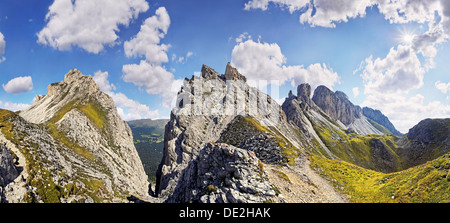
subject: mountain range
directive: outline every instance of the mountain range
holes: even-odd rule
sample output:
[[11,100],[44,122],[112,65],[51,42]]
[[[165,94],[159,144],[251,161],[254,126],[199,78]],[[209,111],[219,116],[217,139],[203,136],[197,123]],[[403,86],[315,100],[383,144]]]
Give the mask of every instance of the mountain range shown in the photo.
[[[32,107],[16,113],[0,109],[0,150],[0,197],[2,202],[120,202],[135,201],[181,203],[299,202],[442,202],[450,201],[450,119],[425,119],[402,135],[381,111],[354,105],[343,92],[331,90],[325,86],[318,86],[314,91],[308,83],[300,84],[295,95],[291,90],[282,105],[258,89],[247,84],[247,79],[228,63],[224,75],[203,64],[200,76],[185,78],[169,120],[141,120],[125,122],[121,119],[111,97],[101,91],[91,76],[82,74],[76,68],[66,74],[63,81],[49,85],[46,95],[38,95]],[[162,154],[157,154],[156,143],[162,150]],[[155,187],[149,187],[149,179],[155,182]]]

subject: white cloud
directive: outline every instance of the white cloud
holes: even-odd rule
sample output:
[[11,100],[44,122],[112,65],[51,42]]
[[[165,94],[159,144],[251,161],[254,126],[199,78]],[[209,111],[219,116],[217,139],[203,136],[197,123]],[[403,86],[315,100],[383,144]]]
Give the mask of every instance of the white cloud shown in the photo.
[[235,37],[235,42],[240,43],[244,41],[252,38],[251,35],[250,35],[246,32],[245,32],[241,34],[236,38]]
[[386,115],[399,131],[406,133],[412,127],[422,120],[428,118],[446,118],[450,117],[450,106],[442,103],[439,101],[433,101],[426,103],[423,95],[419,94],[412,96],[407,96],[400,94],[372,94],[367,97],[361,106],[367,106],[382,111]]
[[421,0],[398,0],[394,1],[386,0],[375,0],[376,3],[381,13],[385,15],[385,19],[390,21],[392,23],[406,23],[414,21],[415,22],[422,23],[434,21],[435,17],[435,11],[441,12],[441,6],[440,1],[444,2],[448,0],[429,0],[425,1]]
[[440,81],[436,81],[438,82],[435,82],[435,87],[440,91],[445,94],[448,92],[450,92],[450,82],[446,83],[441,83]]
[[[6,42],[4,38],[4,36],[0,31],[0,56],[4,54],[6,45]],[[5,57],[3,56],[1,57],[0,58],[0,63],[4,61],[5,59]]]
[[37,35],[38,39],[38,43],[51,46],[53,48],[60,50],[69,50],[73,46],[77,46],[91,53],[98,53],[103,50],[105,45],[112,45],[117,44],[118,35],[115,33],[119,31],[119,25],[128,26],[132,19],[136,19],[139,13],[147,11],[149,7],[148,3],[144,0],[117,0],[113,1],[107,0],[55,0],[49,8],[46,18],[47,24]]
[[27,109],[30,105],[31,106],[30,104],[18,103],[8,102],[4,102],[0,101],[0,108],[6,109],[12,111],[18,111]]
[[[180,87],[181,85],[179,81],[174,79],[174,75],[165,68],[162,64],[168,62],[167,51],[170,45],[161,44],[160,42],[167,32],[170,25],[170,19],[169,15],[164,7],[161,7],[156,10],[155,15],[146,19],[137,35],[129,41],[126,41],[124,45],[125,54],[129,57],[133,56],[140,57],[145,57],[145,60],[141,60],[139,64],[131,64],[123,65],[122,70],[123,74],[122,79],[126,82],[132,83],[137,86],[144,88],[148,94],[159,94],[163,100],[163,106],[168,107],[173,106],[176,98],[176,93],[179,88],[175,91],[172,90],[174,85]],[[188,59],[187,58],[193,55],[193,52],[189,52],[180,60],[184,62]],[[176,55],[172,53],[172,60],[176,60]]]
[[97,71],[93,77],[94,81],[98,84],[101,90],[111,96],[116,106],[117,106],[117,110],[122,119],[127,120],[144,119],[148,118],[153,119],[158,118],[159,114],[159,110],[151,110],[147,105],[141,104],[135,100],[129,99],[124,93],[117,93],[112,91],[117,89],[114,84],[110,83],[108,80],[108,72]]
[[301,24],[308,23],[312,26],[318,26],[334,28],[336,25],[336,23],[346,22],[350,19],[358,17],[364,17],[366,14],[366,7],[373,5],[373,0],[336,0],[332,1],[326,0],[314,0],[313,6],[310,6],[307,11],[300,16],[299,20]]
[[357,0],[336,0],[332,1],[328,0],[297,0],[293,1],[285,0],[251,0],[245,4],[244,10],[256,9],[267,10],[270,1],[281,8],[288,8],[291,14],[297,11],[302,11],[299,20],[302,24],[307,23],[312,26],[335,27],[337,23],[346,22],[350,19],[366,16],[366,8],[373,6],[377,6],[382,14],[384,14],[386,20],[388,20],[392,23],[407,23],[412,21],[422,23],[434,21],[436,10],[441,16],[444,14],[449,15],[450,13],[443,13],[443,8],[447,7],[446,9],[448,12],[449,5],[448,0],[429,0],[425,1],[421,0]]
[[[179,63],[183,64],[186,63],[189,58],[193,56],[193,52],[189,52],[191,51],[187,52],[185,56],[180,56],[176,62]],[[172,56],[172,60],[173,62],[176,58],[176,56],[174,53]],[[175,55],[175,59],[174,57]]]
[[354,87],[353,89],[352,87],[353,96],[356,98],[360,93],[359,88],[358,87]]
[[265,80],[270,81],[275,80],[282,84],[289,80],[291,84],[296,85],[307,82],[313,87],[320,85],[325,85],[331,88],[334,84],[339,83],[339,78],[338,74],[324,64],[312,64],[306,68],[302,65],[297,65],[289,66],[285,65],[286,61],[286,57],[282,54],[281,49],[276,43],[267,43],[255,42],[250,39],[236,45],[232,51],[232,55],[231,64],[250,80]]
[[382,59],[378,58],[374,60],[372,57],[366,58],[365,63],[366,65],[361,75],[364,81],[365,89],[364,93],[367,94],[378,92],[396,93],[407,92],[410,90],[420,88],[423,84],[423,79],[425,71],[420,62],[415,52],[409,47],[400,45],[396,48],[391,48],[387,56]]
[[126,82],[132,83],[137,86],[144,88],[148,94],[160,94],[164,93],[174,78],[173,74],[169,72],[163,67],[151,64],[144,60],[140,60],[140,64],[128,64],[123,66],[122,70],[124,74],[122,78]]
[[25,76],[23,77],[18,77],[11,80],[5,85],[6,84],[2,84],[3,89],[8,93],[14,94],[18,94],[28,92],[32,90],[33,88],[33,84],[31,76]]
[[271,2],[283,8],[286,8],[292,13],[306,6],[310,1],[311,0],[252,0],[245,4],[245,10],[256,9],[260,9],[264,11],[268,9],[269,2]]
[[103,72],[99,70],[100,71],[95,72],[93,78],[95,82],[99,85],[101,91],[106,92],[111,92],[114,90],[116,90],[116,86],[114,84],[110,84],[108,80],[108,72]]
[[141,26],[140,30],[136,36],[130,40],[124,43],[124,50],[127,57],[136,56],[145,56],[146,60],[151,63],[157,65],[168,62],[167,52],[170,46],[165,44],[160,44],[161,39],[167,34],[168,29],[170,25],[170,18],[165,8],[160,6],[156,11],[154,16],[147,18]]

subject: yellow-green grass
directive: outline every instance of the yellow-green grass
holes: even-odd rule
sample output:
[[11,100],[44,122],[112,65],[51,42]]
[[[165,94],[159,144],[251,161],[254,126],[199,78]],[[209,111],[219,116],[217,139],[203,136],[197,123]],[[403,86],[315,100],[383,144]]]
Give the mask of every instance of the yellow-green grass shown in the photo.
[[351,202],[362,203],[427,203],[450,202],[450,178],[449,174],[450,164],[450,154],[447,154],[427,163],[403,171],[386,174],[366,169],[344,161],[332,160],[314,155],[310,157],[311,163],[311,167],[331,182],[334,187],[348,196]]

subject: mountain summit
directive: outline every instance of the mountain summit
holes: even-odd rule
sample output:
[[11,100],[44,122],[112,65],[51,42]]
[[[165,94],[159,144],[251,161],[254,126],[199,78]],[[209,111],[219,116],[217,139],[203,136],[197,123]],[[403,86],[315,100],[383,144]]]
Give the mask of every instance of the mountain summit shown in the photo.
[[26,161],[22,174],[24,181],[16,184],[22,185],[27,189],[22,196],[17,195],[9,198],[9,202],[20,202],[24,200],[31,202],[109,202],[126,201],[127,196],[134,195],[143,198],[148,195],[148,182],[141,162],[134,146],[131,130],[118,114],[112,98],[105,93],[101,91],[91,76],[82,74],[79,70],[73,69],[65,75],[63,81],[48,86],[46,95],[37,96],[34,104],[17,115],[6,111],[2,112],[2,122],[4,126],[14,126],[10,129],[2,128],[2,132],[7,141],[17,147],[16,152],[21,154]]

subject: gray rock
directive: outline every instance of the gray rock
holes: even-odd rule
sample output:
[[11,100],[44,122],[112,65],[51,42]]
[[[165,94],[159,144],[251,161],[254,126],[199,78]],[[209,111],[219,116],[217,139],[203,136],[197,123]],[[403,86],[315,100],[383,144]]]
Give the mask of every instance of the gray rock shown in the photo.
[[[261,169],[260,162],[253,152],[225,144],[207,144],[199,153],[198,157],[190,162],[188,166],[182,173],[175,190],[165,202],[180,202],[185,203],[190,202],[213,203],[230,203],[263,202],[268,199],[272,198],[275,194],[270,183],[268,182],[266,173]],[[236,177],[238,171],[242,176]]]
[[4,143],[0,146],[0,187],[4,187],[9,183],[19,176],[19,172],[14,164],[14,162],[10,152]]

